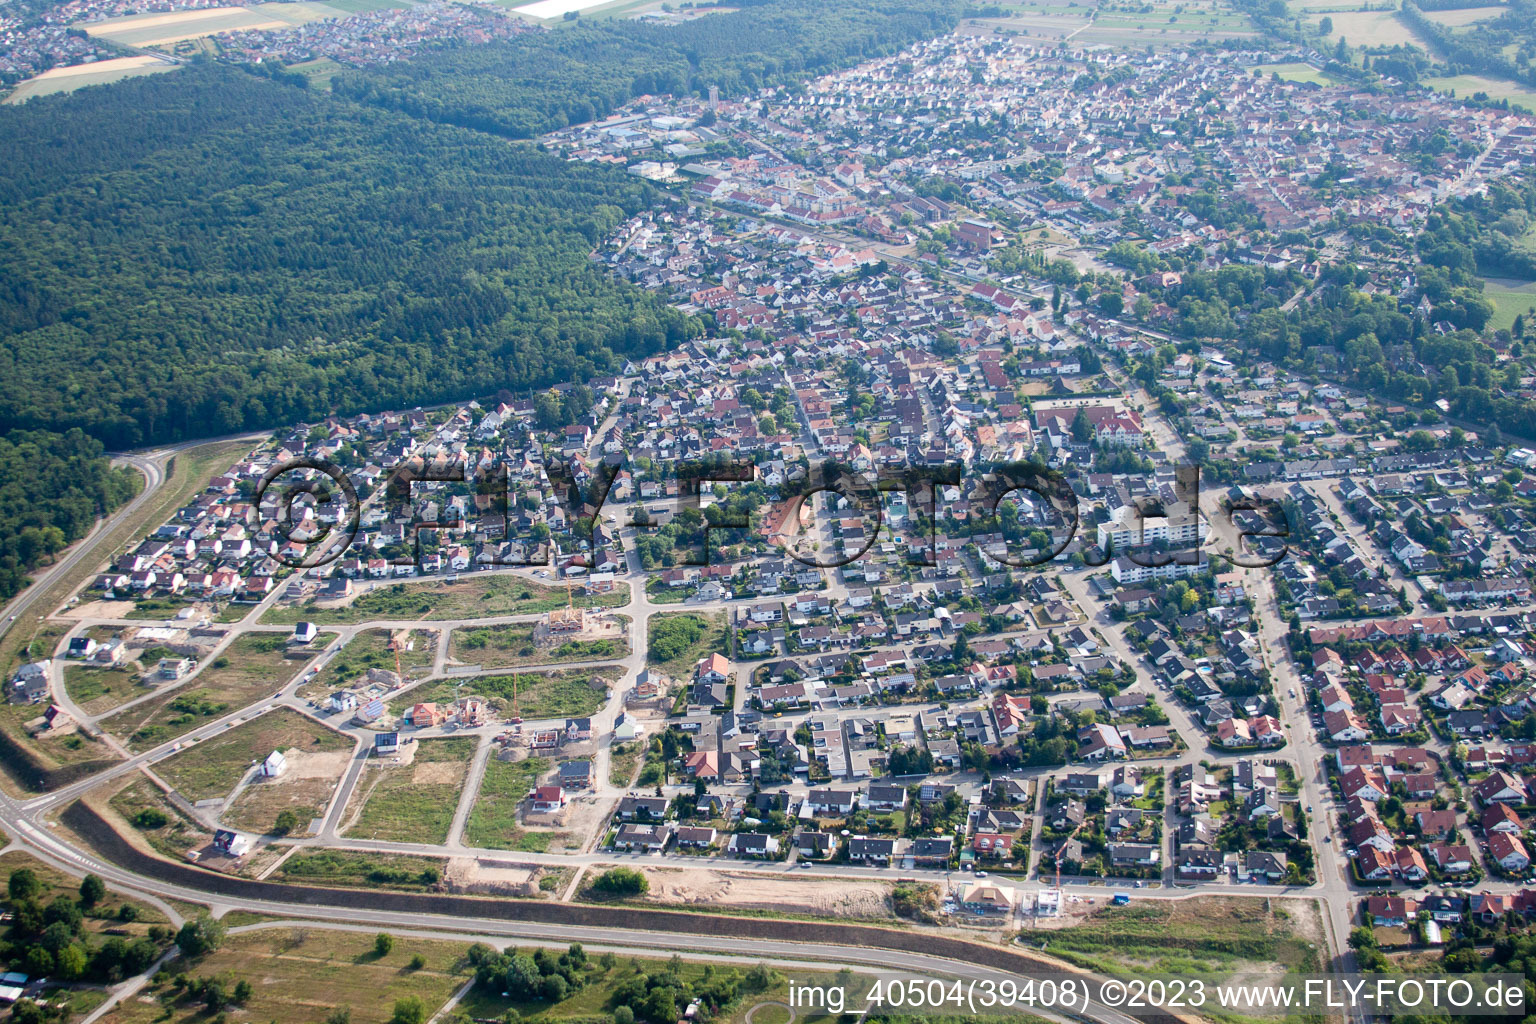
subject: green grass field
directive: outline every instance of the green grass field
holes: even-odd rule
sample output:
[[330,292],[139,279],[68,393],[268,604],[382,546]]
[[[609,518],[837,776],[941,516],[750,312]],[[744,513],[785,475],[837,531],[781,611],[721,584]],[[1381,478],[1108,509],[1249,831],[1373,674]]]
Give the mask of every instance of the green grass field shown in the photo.
[[[234,640],[223,652],[206,665],[195,679],[118,713],[100,723],[104,729],[124,739],[132,748],[141,750],[167,742],[212,719],[243,709],[289,682],[303,663],[286,659],[287,635],[278,633],[247,633]],[[321,634],[315,645],[324,646],[335,634]]]
[[660,671],[678,680],[688,677],[699,659],[711,653],[729,654],[728,623],[724,612],[682,612],[656,614],[648,622],[648,661]]
[[286,859],[273,874],[274,879],[290,883],[330,886],[395,889],[419,891],[435,886],[442,875],[445,861],[439,858],[326,849],[303,850]]
[[489,762],[472,810],[466,824],[464,838],[468,846],[525,851],[547,847],[551,832],[527,832],[517,822],[517,809],[528,792],[553,765],[548,758],[528,758],[521,761],[503,761],[493,758]]
[[[375,955],[373,933],[307,929],[298,921],[291,927],[280,927],[228,936],[219,949],[192,963],[177,962],[160,972],[141,996],[128,1000],[101,1020],[110,1024],[202,1024],[212,1019],[202,1001],[169,984],[176,973],[226,978],[228,991],[240,979],[253,985],[253,996],[231,1019],[290,1024],[316,1024],[340,1007],[348,1007],[355,1022],[389,1021],[397,1000],[413,995],[421,1000],[430,1016],[473,974],[464,956],[466,943],[400,937],[388,956]],[[419,969],[408,966],[416,954],[426,961]]]
[[440,844],[446,842],[458,801],[476,745],[473,737],[419,740],[413,764],[370,766],[361,778],[354,800],[363,800],[360,812],[346,833],[349,837],[419,843]]
[[[351,685],[373,668],[394,672],[396,665],[395,653],[389,650],[390,629],[372,629],[358,633],[331,658],[313,680],[299,690],[299,695],[307,698],[327,694],[340,687]],[[399,664],[409,678],[427,674],[433,666],[438,632],[418,630],[410,633],[408,640],[413,649],[399,651]]]
[[1326,946],[1322,934],[1323,925],[1314,904],[1287,901],[1283,910],[1274,900],[1212,896],[1176,901],[1143,901],[1120,907],[1105,906],[1093,912],[1082,924],[1046,933],[1048,954],[1090,969],[1121,976],[1134,973],[1207,974],[1238,969],[1261,969],[1258,965],[1277,965],[1293,972],[1319,971]]
[[[128,825],[156,851],[167,858],[179,861],[192,849],[203,846],[212,838],[210,832],[199,823],[183,815],[160,788],[146,778],[138,777],[111,797],[109,804],[110,810],[121,816]],[[146,810],[159,816],[152,821],[139,817]]]
[[1322,71],[1307,64],[1296,62],[1278,64],[1260,65],[1250,70],[1259,71],[1266,78],[1277,73],[1282,80],[1296,83],[1326,85],[1333,84],[1333,79]]
[[448,655],[460,664],[478,665],[484,669],[507,668],[537,664],[552,664],[570,661],[594,661],[623,658],[629,654],[629,644],[622,638],[570,641],[542,647],[535,642],[536,629],[533,623],[514,623],[510,624],[457,629],[452,632]]
[[[545,612],[567,605],[568,596],[564,587],[550,587],[506,574],[461,579],[451,584],[440,581],[423,581],[385,585],[362,594],[345,607],[323,608],[311,601],[295,606],[279,606],[268,610],[262,618],[263,623],[291,625],[302,620],[323,624],[353,624],[376,620],[402,622],[476,618]],[[627,586],[621,585],[610,593],[577,598],[579,607],[617,607],[629,602]]]
[[[416,703],[453,701],[457,689],[464,697],[481,696],[500,711],[511,712],[515,690],[518,714],[525,719],[586,716],[596,713],[606,702],[607,689],[622,671],[617,665],[591,669],[557,670],[546,672],[522,672],[497,675],[438,680],[422,684],[396,696],[389,706],[392,713],[397,714]],[[603,685],[593,686],[594,680],[601,680]]]
[[99,715],[147,692],[138,682],[138,673],[127,667],[99,668],[68,664],[64,671],[64,685],[69,698],[90,715]]
[[1506,279],[1484,279],[1483,295],[1492,302],[1495,308],[1495,314],[1491,323],[1496,328],[1508,329],[1517,315],[1525,314],[1527,321],[1532,321],[1531,307],[1536,307],[1536,282],[1523,282]]
[[264,758],[276,749],[315,753],[350,750],[353,744],[351,739],[289,709],[278,708],[177,753],[157,764],[156,772],[187,799],[194,802],[228,794],[253,762]]
[[1427,78],[1422,81],[1436,90],[1454,94],[1459,97],[1472,97],[1479,93],[1485,93],[1492,100],[1507,100],[1513,105],[1522,106],[1536,113],[1536,91],[1519,83],[1476,75],[1460,75],[1452,77]]

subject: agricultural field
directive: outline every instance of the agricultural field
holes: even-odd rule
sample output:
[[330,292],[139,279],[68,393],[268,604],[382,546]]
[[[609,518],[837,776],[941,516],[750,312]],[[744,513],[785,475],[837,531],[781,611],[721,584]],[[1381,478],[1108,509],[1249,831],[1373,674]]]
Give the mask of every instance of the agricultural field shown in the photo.
[[650,618],[647,651],[648,662],[661,672],[676,679],[683,679],[691,674],[694,666],[700,658],[713,653],[729,653],[728,621],[725,612],[658,613]]
[[1493,100],[1508,100],[1511,104],[1525,107],[1528,111],[1536,112],[1536,89],[1512,81],[1468,74],[1448,77],[1426,78],[1423,83],[1438,91],[1452,93],[1459,97],[1473,97],[1480,93]]
[[[1496,311],[1490,325],[1497,328],[1508,329],[1517,315],[1525,315],[1528,322],[1533,319],[1532,309],[1536,307],[1536,282],[1526,282],[1510,279],[1484,279],[1483,296],[1493,303]],[[1536,96],[1532,96],[1534,110],[1536,108]]]
[[[104,729],[126,740],[132,748],[142,750],[165,743],[213,719],[241,710],[286,684],[297,673],[300,663],[286,658],[288,635],[279,633],[247,633],[235,639],[225,650],[203,666],[199,674],[189,681],[175,685],[165,693],[124,709],[101,723]],[[321,634],[315,643],[321,646],[333,639],[335,634]]]
[[453,701],[457,692],[465,697],[480,696],[501,713],[511,713],[515,697],[518,716],[528,719],[588,716],[599,711],[606,702],[608,689],[622,673],[622,669],[616,665],[589,669],[572,669],[443,679],[422,684],[396,696],[389,706],[391,713],[398,714],[416,703]]
[[614,0],[537,0],[532,3],[522,3],[512,8],[515,13],[534,18],[548,20],[562,18],[566,13],[586,11],[614,3]]
[[[297,605],[272,607],[263,615],[262,623],[291,625],[302,620],[321,624],[354,624],[372,621],[424,621],[480,618],[540,613],[566,606],[568,599],[566,588],[550,587],[509,574],[478,575],[452,583],[434,581],[388,584],[360,594],[346,603],[326,607],[312,600]],[[579,598],[577,605],[585,607],[617,607],[628,603],[629,593],[625,584],[608,593]]]
[[1233,970],[1265,970],[1277,967],[1301,973],[1321,971],[1326,942],[1317,905],[1302,901],[1271,901],[1261,898],[1209,897],[1172,901],[1144,901],[1125,906],[1103,905],[1080,923],[1040,933],[1048,939],[1048,954],[1089,969],[1113,975],[1156,973],[1200,975]]
[[[294,923],[229,935],[218,950],[191,963],[178,962],[161,971],[143,991],[100,1019],[105,1024],[198,1024],[211,1019],[203,1002],[170,984],[175,974],[225,978],[229,990],[241,979],[253,985],[253,997],[240,1009],[240,1019],[287,1024],[316,1024],[341,1006],[349,1007],[353,1021],[389,1021],[396,1001],[414,995],[431,1015],[474,973],[464,958],[467,943],[401,938],[386,956],[376,954],[374,933],[311,929]],[[421,967],[409,966],[417,954],[425,960]]]
[[621,658],[629,655],[629,644],[622,637],[581,640],[575,639],[543,645],[536,642],[536,625],[531,623],[514,623],[504,625],[471,627],[453,630],[448,657],[461,664],[478,665],[484,669],[508,668],[536,664],[552,664],[570,661],[595,661]]
[[[303,1],[299,2],[258,4],[247,7],[234,6],[128,16],[81,25],[93,37],[132,47],[159,47],[229,31],[283,28],[323,19],[343,18],[360,10],[377,9],[367,0],[350,0],[346,5]],[[405,6],[390,4],[381,6]]]
[[1307,12],[1306,20],[1315,28],[1324,16],[1332,21],[1332,33],[1326,37],[1330,45],[1342,38],[1352,45],[1392,46],[1402,44],[1425,50],[1426,44],[1392,11],[1341,11],[1324,14],[1314,9]]
[[152,55],[136,55],[65,67],[57,67],[19,83],[4,101],[8,104],[20,103],[34,97],[73,91],[92,85],[108,84],[131,77],[175,70],[179,65]]
[[[396,655],[388,648],[392,631],[385,629],[370,629],[358,633],[341,648],[324,666],[312,681],[297,691],[300,697],[311,698],[328,694],[338,688],[352,684],[370,670],[379,669],[394,672],[396,665]],[[405,640],[411,649],[399,651],[399,663],[408,678],[428,674],[433,667],[439,632],[430,630],[407,631]]]
[[283,750],[292,757],[351,752],[354,745],[351,739],[289,709],[278,708],[182,751],[156,765],[156,773],[187,799],[193,802],[228,795],[254,762],[262,760],[274,750]]
[[503,761],[493,758],[487,764],[483,780],[465,827],[464,840],[467,846],[522,851],[541,851],[547,847],[553,833],[524,830],[517,821],[517,809],[542,774],[550,770],[552,763],[548,758],[529,758],[519,761]]
[[1248,37],[1256,34],[1251,22],[1233,9],[1220,2],[1164,2],[1137,3],[1112,0],[1101,4],[1092,22],[1073,36],[1074,43],[1085,45],[1104,44],[1126,47],[1180,45],[1197,41]]
[[1438,11],[1423,11],[1424,17],[1441,25],[1458,28],[1501,16],[1508,8],[1498,5],[1477,7]]
[[476,744],[472,737],[416,740],[412,756],[402,755],[397,763],[370,764],[360,779],[347,815],[352,822],[343,830],[348,837],[432,844],[445,844]]
[[1306,84],[1329,85],[1334,83],[1334,79],[1324,72],[1308,64],[1297,62],[1279,64],[1259,65],[1252,69],[1267,78],[1277,74],[1284,81]]

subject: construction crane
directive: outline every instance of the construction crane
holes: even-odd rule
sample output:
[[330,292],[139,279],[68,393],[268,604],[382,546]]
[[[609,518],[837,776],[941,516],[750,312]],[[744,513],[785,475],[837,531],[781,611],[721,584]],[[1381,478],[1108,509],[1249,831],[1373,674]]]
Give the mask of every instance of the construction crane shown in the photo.
[[396,669],[398,683],[403,686],[406,681],[403,671],[400,655],[400,650],[401,644],[398,633],[391,636],[389,646],[393,653]]

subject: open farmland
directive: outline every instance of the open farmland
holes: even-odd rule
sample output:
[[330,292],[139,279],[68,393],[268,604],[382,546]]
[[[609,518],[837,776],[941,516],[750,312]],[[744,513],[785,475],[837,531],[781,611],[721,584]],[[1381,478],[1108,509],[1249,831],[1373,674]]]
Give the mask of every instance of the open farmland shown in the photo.
[[1365,45],[1382,46],[1407,45],[1425,49],[1425,43],[1392,11],[1344,11],[1325,14],[1314,10],[1307,12],[1306,20],[1314,27],[1326,16],[1332,20],[1332,32],[1326,39],[1331,44],[1342,38],[1352,45]]
[[[127,46],[154,47],[231,31],[283,28],[329,18],[343,18],[357,11],[346,6],[300,0],[300,2],[258,4],[247,7],[236,6],[128,16],[87,24],[82,27],[91,36]],[[359,0],[349,0],[354,6]]]
[[1482,94],[1493,100],[1508,100],[1511,104],[1521,106],[1536,113],[1536,89],[1520,83],[1478,75],[1464,74],[1459,76],[1428,78],[1423,80],[1425,84],[1441,92],[1453,93],[1459,97],[1472,97]]
[[1256,34],[1247,18],[1222,3],[1208,2],[1138,4],[1110,2],[1100,5],[1092,22],[1071,37],[1075,43],[1138,47],[1179,45],[1206,40],[1249,37]]
[[10,104],[19,103],[34,97],[73,91],[87,86],[112,83],[134,76],[175,70],[179,65],[152,55],[136,55],[77,65],[53,68],[19,84],[3,102]]
[[1476,7],[1438,11],[1423,11],[1424,17],[1439,24],[1456,28],[1501,16],[1508,8],[1497,5],[1492,6]]

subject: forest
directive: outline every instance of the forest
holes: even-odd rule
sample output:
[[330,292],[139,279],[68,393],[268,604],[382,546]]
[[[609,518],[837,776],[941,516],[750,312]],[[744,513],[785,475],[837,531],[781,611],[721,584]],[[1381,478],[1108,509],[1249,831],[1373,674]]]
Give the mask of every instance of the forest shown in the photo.
[[114,447],[220,434],[372,409],[409,406],[583,378],[616,369],[622,356],[651,354],[699,331],[699,325],[592,264],[587,254],[624,219],[660,198],[650,186],[618,171],[572,164],[489,136],[359,105],[234,70],[206,65],[0,110],[0,308],[0,429],[80,427]]
[[432,403],[589,378],[698,334],[703,325],[606,273],[588,255],[623,219],[666,197],[618,169],[570,164],[492,135],[519,137],[601,115],[639,94],[719,86],[726,94],[884,53],[954,25],[959,8],[907,0],[857,0],[831,7],[804,0],[749,0],[740,11],[667,28],[619,21],[449,49],[382,70],[339,75],[333,95],[308,90],[299,76],[198,65],[172,76],[151,76],[0,109],[0,356],[0,429],[81,429],[117,448],[242,431],[364,410]]
[[818,74],[897,50],[911,42],[945,32],[957,25],[961,7],[950,0],[848,0],[834,5],[814,0],[750,0],[732,5],[740,10],[666,27],[617,20],[485,44],[452,48],[380,69],[337,76],[332,86],[339,94],[420,117],[519,139],[605,116],[633,98],[650,93],[704,91],[715,85],[725,97],[806,75]]
[[95,520],[134,496],[142,481],[132,468],[110,468],[101,442],[74,428],[64,434],[15,430],[0,438],[0,600],[8,599],[25,587],[27,573],[90,530]]

